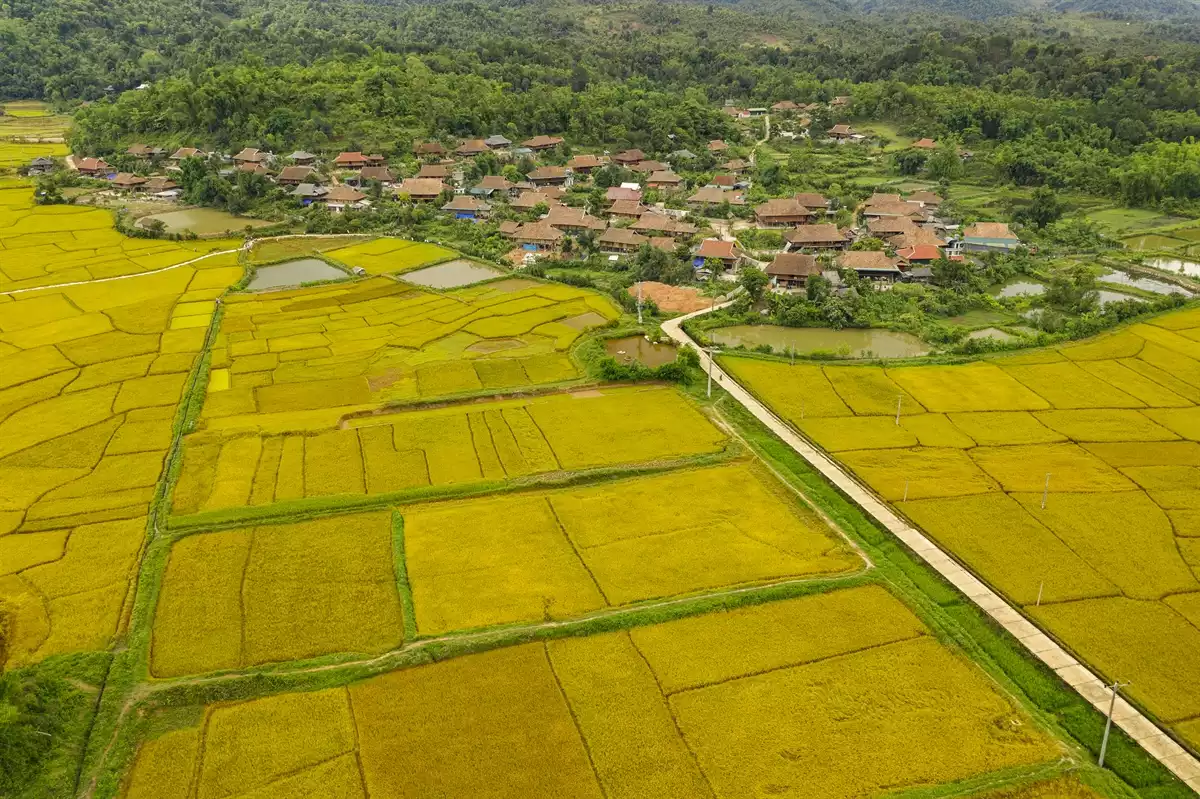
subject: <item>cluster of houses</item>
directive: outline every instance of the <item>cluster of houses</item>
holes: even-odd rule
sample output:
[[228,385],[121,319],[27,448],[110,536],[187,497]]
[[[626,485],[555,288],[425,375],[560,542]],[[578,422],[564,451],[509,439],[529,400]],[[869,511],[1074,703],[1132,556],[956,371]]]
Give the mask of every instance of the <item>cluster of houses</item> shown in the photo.
[[[825,212],[820,194],[800,194],[788,201],[773,200],[754,209],[761,226],[790,228],[784,235],[785,247],[766,268],[774,286],[783,289],[801,288],[810,276],[828,272],[828,263],[840,270],[852,270],[861,277],[882,281],[928,282],[932,276],[930,264],[943,258],[962,259],[965,253],[1009,252],[1023,245],[1005,223],[978,223],[961,230],[937,215],[943,199],[929,191],[916,191],[903,198],[898,194],[874,194],[858,210],[863,223],[859,228],[844,230],[829,222],[813,222]],[[885,244],[886,250],[850,250],[851,244],[862,238],[879,239]]]

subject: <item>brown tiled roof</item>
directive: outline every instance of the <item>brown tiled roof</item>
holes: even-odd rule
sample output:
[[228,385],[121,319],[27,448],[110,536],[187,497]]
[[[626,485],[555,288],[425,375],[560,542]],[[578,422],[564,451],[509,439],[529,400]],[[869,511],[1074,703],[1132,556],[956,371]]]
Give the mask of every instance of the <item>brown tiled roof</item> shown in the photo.
[[465,141],[456,148],[455,153],[459,155],[473,155],[485,152],[489,150],[487,144],[481,138],[476,140],[469,140]]
[[671,184],[675,184],[682,183],[683,179],[678,175],[670,171],[658,171],[651,174],[647,180],[647,184],[656,184],[660,183]]
[[78,170],[87,171],[94,171],[111,168],[103,159],[92,157],[88,157],[78,160],[76,164]]
[[604,165],[605,161],[602,157],[592,154],[582,154],[571,157],[567,163],[567,167],[573,169],[588,169],[600,167]]
[[515,234],[521,227],[521,223],[514,221],[502,221],[498,227],[499,231],[502,235],[511,236]]
[[415,155],[440,155],[446,152],[445,148],[438,142],[432,142],[414,141],[413,151]]
[[870,233],[878,235],[892,235],[901,234],[920,229],[912,219],[907,217],[887,217],[878,219],[872,219],[867,222],[867,228]]
[[440,180],[449,176],[450,172],[447,166],[440,164],[425,164],[421,166],[416,178],[432,178]]
[[442,210],[447,211],[487,211],[491,208],[490,204],[477,198],[466,195],[456,195],[451,201],[442,206]]
[[439,194],[447,188],[441,180],[433,178],[407,178],[402,181],[398,192],[407,194],[410,196],[435,196]]
[[669,252],[673,252],[678,245],[676,241],[669,237],[651,237],[648,242],[655,248]]
[[846,241],[846,235],[834,224],[813,224],[811,225],[800,225],[785,234],[785,239],[790,243],[801,246],[812,244],[838,243]]
[[828,205],[828,200],[822,195],[818,193],[806,192],[802,192],[794,195],[794,199],[802,205],[811,209],[825,209]]
[[330,202],[352,204],[366,199],[366,195],[350,186],[344,184],[340,184],[330,188],[323,198],[326,202]]
[[772,105],[771,108],[776,111],[785,111],[798,110],[799,106],[795,102],[788,100],[783,100]]
[[555,227],[602,229],[606,226],[603,221],[591,216],[583,209],[559,205],[549,209],[547,216],[544,220],[546,224]]
[[935,141],[929,138],[922,138],[912,143],[911,147],[919,149],[935,149],[937,145]]
[[376,180],[382,182],[393,182],[395,177],[388,166],[368,166],[361,169],[360,176],[362,180]]
[[627,200],[641,201],[642,193],[640,190],[617,187],[609,187],[606,192],[606,197],[608,201]]
[[619,163],[636,163],[646,159],[646,154],[639,149],[630,149],[613,156],[613,160]]
[[560,137],[544,135],[538,135],[521,142],[521,146],[533,149],[545,149],[562,144],[564,140]]
[[736,247],[736,243],[731,241],[726,241],[715,239],[705,239],[701,243],[696,252],[697,256],[703,258],[711,258],[726,259],[738,257],[742,254]]
[[243,172],[265,175],[270,173],[265,165],[261,163],[251,162],[246,162],[238,165],[237,169]]
[[721,165],[722,168],[732,172],[736,172],[743,171],[749,167],[749,163],[744,160],[739,158],[735,158],[728,161]]
[[258,162],[266,160],[266,154],[255,148],[245,148],[233,157],[235,161]]
[[850,125],[846,124],[836,124],[827,131],[831,135],[841,135],[845,136],[852,135],[854,131]]
[[756,216],[765,217],[774,217],[811,216],[812,212],[793,198],[778,198],[769,200],[753,208]]
[[657,231],[678,235],[688,235],[696,233],[698,228],[687,223],[679,221],[667,216],[651,212],[646,212],[630,228],[640,231]]
[[117,174],[112,181],[112,185],[122,187],[131,187],[143,185],[147,182],[146,179],[137,175],[129,173],[122,172]]
[[815,256],[799,253],[779,253],[767,267],[766,272],[768,276],[790,277],[802,277],[820,274],[821,270]]
[[920,202],[926,205],[935,207],[940,205],[944,201],[942,197],[934,193],[927,191],[918,191],[911,194],[907,199],[911,202]]
[[731,194],[716,186],[706,186],[699,189],[686,200],[690,203],[719,204],[727,201],[731,201]]
[[714,152],[724,151],[724,150],[728,149],[728,145],[722,140],[713,140],[708,143],[707,147],[709,151]]
[[859,270],[865,270],[894,271],[898,269],[896,259],[888,256],[882,251],[848,251],[840,255],[837,259],[838,265],[843,268]]
[[1006,223],[996,222],[980,222],[966,228],[963,232],[964,237],[991,239],[1011,239],[1016,240],[1017,236],[1013,234]]
[[653,160],[645,160],[637,163],[631,167],[632,171],[640,173],[653,173],[669,171],[668,165],[662,162]]
[[200,157],[205,154],[197,148],[187,147],[181,147],[172,154],[171,159],[179,160],[190,157]]
[[301,182],[310,177],[316,170],[310,166],[298,166],[294,165],[283,168],[277,179],[281,182]]
[[514,208],[530,209],[539,204],[545,204],[549,206],[553,199],[541,192],[533,191],[524,191],[511,203]]
[[903,198],[898,194],[887,194],[875,193],[865,202],[868,207],[879,204],[892,204],[902,202]]
[[598,238],[599,243],[604,244],[616,244],[640,246],[642,244],[649,243],[650,240],[646,237],[626,228],[609,227]]
[[898,248],[925,245],[931,245],[935,247],[945,247],[947,242],[938,237],[936,233],[920,228],[914,228],[891,238],[889,243]]
[[714,185],[723,188],[732,188],[737,182],[737,176],[730,174],[715,174],[710,182]]
[[613,202],[607,212],[611,214],[630,216],[639,216],[648,210],[646,206],[635,200],[618,200]]
[[341,152],[334,160],[334,164],[341,167],[358,165],[367,163],[367,156],[360,152]]
[[524,224],[518,229],[514,235],[518,240],[541,241],[545,241],[556,242],[563,238],[564,234],[559,230],[543,222],[534,222],[536,223]]
[[565,179],[567,176],[566,168],[559,166],[541,166],[528,173],[527,177],[532,181],[541,180],[546,180]]
[[512,183],[502,176],[496,175],[489,175],[483,177],[476,186],[476,188],[498,191],[509,191],[513,187]]
[[902,260],[906,262],[921,261],[933,261],[942,258],[942,252],[938,247],[931,244],[920,244],[910,247],[906,247],[897,251],[897,256]]

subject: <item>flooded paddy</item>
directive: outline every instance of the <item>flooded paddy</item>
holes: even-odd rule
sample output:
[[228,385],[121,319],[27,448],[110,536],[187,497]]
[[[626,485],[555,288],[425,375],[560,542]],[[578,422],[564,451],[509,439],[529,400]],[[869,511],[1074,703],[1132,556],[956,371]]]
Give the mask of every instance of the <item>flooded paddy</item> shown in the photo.
[[430,288],[441,289],[457,288],[470,285],[501,276],[503,274],[500,270],[474,263],[470,261],[460,259],[405,273],[402,277],[403,281]]
[[314,258],[306,258],[258,268],[253,279],[247,287],[251,290],[261,290],[296,286],[306,283],[344,279],[348,277],[347,273],[330,265],[322,260]]
[[798,354],[848,351],[852,357],[897,358],[917,357],[929,353],[928,345],[911,334],[881,329],[864,329],[798,328],[770,325],[740,325],[711,330],[707,333],[713,341],[723,346],[743,346],[750,350],[767,344],[776,352],[784,353],[794,351]]

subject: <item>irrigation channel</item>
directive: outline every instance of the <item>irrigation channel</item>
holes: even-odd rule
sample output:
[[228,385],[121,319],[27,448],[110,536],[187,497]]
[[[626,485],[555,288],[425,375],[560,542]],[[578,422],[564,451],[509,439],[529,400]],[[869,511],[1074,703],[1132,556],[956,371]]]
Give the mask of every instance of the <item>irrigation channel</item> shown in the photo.
[[780,418],[718,366],[710,353],[698,345],[681,327],[684,321],[716,310],[708,308],[662,323],[663,332],[683,346],[693,346],[699,353],[702,368],[722,388],[861,509],[953,585],[1105,716],[1111,711],[1113,723],[1122,729],[1147,752],[1196,792],[1200,794],[1200,762],[1130,703],[1113,693],[1099,677],[1038,628],[1019,611],[925,535],[891,510],[884,501]]

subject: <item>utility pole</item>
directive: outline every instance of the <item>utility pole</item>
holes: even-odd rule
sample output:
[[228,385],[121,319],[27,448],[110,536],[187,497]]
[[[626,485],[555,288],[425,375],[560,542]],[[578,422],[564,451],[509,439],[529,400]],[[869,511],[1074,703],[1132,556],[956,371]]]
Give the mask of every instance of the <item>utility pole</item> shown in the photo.
[[902,399],[903,395],[898,395],[895,423],[896,427],[900,425],[901,409]]
[[1130,682],[1124,682],[1114,681],[1113,685],[1107,686],[1112,693],[1107,719],[1099,755],[1098,765],[1103,768],[1115,709],[1115,702],[1120,688],[1128,686]]
[[1046,476],[1042,500],[1041,503],[1041,509],[1045,509],[1047,504],[1048,490],[1051,474],[1047,472]]
[[639,280],[637,284],[637,303],[638,323],[640,326],[643,322],[643,304],[642,285],[642,281]]

